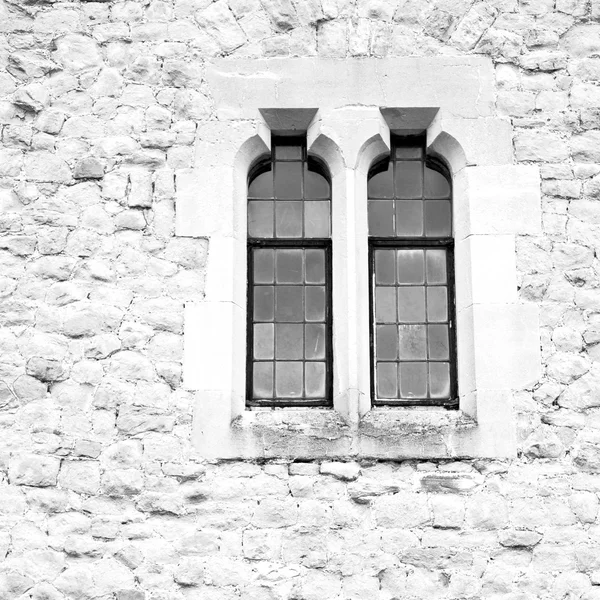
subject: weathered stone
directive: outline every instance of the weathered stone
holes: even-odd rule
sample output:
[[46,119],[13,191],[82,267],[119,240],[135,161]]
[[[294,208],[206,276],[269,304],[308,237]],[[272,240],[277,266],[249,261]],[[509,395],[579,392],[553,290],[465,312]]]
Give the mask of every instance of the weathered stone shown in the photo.
[[32,181],[44,182],[68,183],[71,178],[71,172],[66,162],[56,155],[49,152],[41,151],[28,153],[25,158],[24,167],[25,176]]
[[98,493],[100,486],[100,475],[98,463],[90,461],[63,461],[58,479],[58,483],[60,487],[72,490],[78,493],[93,495]]
[[9,480],[11,484],[41,487],[52,486],[56,485],[60,463],[59,459],[52,457],[33,454],[24,454],[11,459],[9,467]]
[[559,406],[576,410],[582,410],[600,406],[600,368],[596,365],[592,365],[589,372],[570,384],[558,398],[558,402]]
[[422,489],[431,492],[443,492],[458,493],[469,492],[477,488],[483,483],[483,479],[479,474],[465,473],[446,473],[436,472],[434,473],[428,473],[420,477],[420,484]]
[[233,16],[228,6],[224,0],[218,0],[217,2],[213,2],[209,7],[196,13],[195,16],[197,23],[214,38],[223,52],[227,53],[231,52],[246,42],[246,37]]
[[600,130],[594,130],[590,131],[587,131],[582,134],[573,136],[571,140],[571,145],[572,155],[574,160],[586,163],[591,162],[600,162]]
[[542,535],[534,531],[520,530],[511,529],[513,530],[505,530],[500,533],[500,544],[507,547],[522,547],[529,548],[538,544],[542,538]]
[[178,564],[175,571],[174,576],[176,583],[186,586],[195,586],[201,584],[204,573],[204,561],[198,557],[185,557]]
[[46,397],[48,386],[44,383],[33,377],[27,375],[23,375],[16,379],[13,386],[15,395],[23,403],[27,403],[39,400]]
[[568,156],[568,148],[566,142],[555,133],[547,131],[523,131],[516,136],[515,141],[515,151],[518,160],[545,161],[555,162],[559,161],[566,160]]
[[90,69],[96,68],[102,63],[102,57],[96,44],[90,37],[76,34],[68,34],[58,39],[56,45],[55,59],[63,65],[67,69],[74,72],[78,72]]
[[354,463],[326,462],[322,462],[319,473],[332,475],[338,479],[345,481],[354,481],[360,475],[360,465]]
[[39,83],[33,83],[18,89],[13,96],[13,101],[17,106],[36,113],[42,111],[48,104],[50,100],[49,94],[46,87]]
[[104,165],[97,159],[93,157],[88,157],[77,162],[73,172],[73,177],[76,179],[101,179],[104,175]]
[[588,442],[583,442],[572,455],[574,455],[573,462],[577,467],[584,471],[596,473],[600,472],[600,444],[596,444]]

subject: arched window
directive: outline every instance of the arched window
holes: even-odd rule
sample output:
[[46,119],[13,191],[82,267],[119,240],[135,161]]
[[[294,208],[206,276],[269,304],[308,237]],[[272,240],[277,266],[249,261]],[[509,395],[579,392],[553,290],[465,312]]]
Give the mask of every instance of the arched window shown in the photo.
[[331,196],[329,179],[325,167],[308,156],[304,138],[286,137],[272,137],[272,156],[258,163],[250,172],[248,190],[248,311],[247,404],[251,406],[330,406],[332,402],[332,379],[331,252]]
[[369,255],[371,292],[371,333],[372,393],[373,403],[381,405],[441,405],[457,407],[455,320],[453,280],[452,194],[451,178],[444,166],[426,157],[424,137],[393,137],[391,156],[372,166],[368,181]]

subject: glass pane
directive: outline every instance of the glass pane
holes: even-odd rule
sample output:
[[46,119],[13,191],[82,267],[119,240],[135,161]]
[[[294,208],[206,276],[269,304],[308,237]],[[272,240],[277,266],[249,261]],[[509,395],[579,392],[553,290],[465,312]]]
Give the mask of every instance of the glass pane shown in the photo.
[[451,206],[449,201],[439,201],[429,201],[425,202],[425,232],[427,236],[436,237],[449,237],[451,234]]
[[396,252],[393,250],[377,250],[375,253],[375,280],[377,284],[394,284],[396,280],[396,273],[395,258]]
[[395,157],[398,159],[418,159],[422,158],[422,147],[418,146],[415,147],[403,146],[396,147]]
[[376,325],[376,356],[378,360],[396,360],[398,353],[398,341],[397,326],[393,325]]
[[418,286],[413,287],[398,287],[398,322],[425,322],[425,296],[424,287]]
[[305,327],[305,359],[321,359],[325,358],[325,338],[326,332],[325,325],[317,324],[307,324]]
[[278,249],[276,252],[276,279],[277,283],[303,283],[304,278],[303,267],[303,250],[299,249]]
[[275,393],[278,398],[283,398],[302,397],[303,388],[303,362],[276,362],[276,379]]
[[427,250],[426,253],[427,275],[427,281],[429,284],[433,284],[437,283],[442,284],[446,283],[446,250]]
[[429,363],[429,376],[430,394],[431,398],[450,398],[450,374],[449,363]]
[[427,359],[426,340],[426,332],[425,325],[401,325],[398,326],[399,351],[400,359]]
[[272,172],[269,168],[269,170],[259,175],[252,180],[249,185],[248,194],[248,198],[263,198],[265,199],[273,197],[273,181]]
[[275,294],[275,303],[276,307],[275,312],[276,322],[303,322],[303,286],[277,286]]
[[265,238],[269,238],[273,237],[273,202],[257,201],[250,201],[248,204],[248,234],[250,237]]
[[395,193],[397,198],[420,198],[422,195],[422,165],[421,161],[407,162],[396,162],[395,175]]
[[408,363],[400,363],[400,396],[403,398],[423,398],[427,397],[427,363],[423,362],[419,363]]
[[254,359],[274,359],[274,326],[271,322],[264,324],[255,324],[253,330],[253,341]]
[[275,157],[277,160],[282,159],[291,159],[302,160],[302,146],[298,145],[283,145],[277,144],[275,147]]
[[272,286],[256,286],[254,289],[254,321],[272,321],[274,316],[274,311],[273,302],[274,294]]
[[415,283],[419,284],[424,283],[424,250],[397,250],[397,270],[399,283]]
[[377,398],[398,398],[398,393],[397,368],[397,363],[377,363]]
[[447,179],[439,172],[429,168],[425,168],[425,198],[446,198],[450,197],[450,185]]
[[448,316],[447,303],[447,289],[444,287],[427,287],[427,320],[431,322],[442,322],[447,321]]
[[306,283],[325,283],[325,250],[307,249],[305,252]]
[[262,362],[253,364],[253,398],[273,398],[273,362]]
[[317,286],[310,286],[305,288],[306,300],[305,308],[306,312],[306,321],[313,321],[321,322],[325,320],[325,306],[326,302],[325,287]]
[[396,288],[392,287],[376,287],[375,317],[376,322],[395,323],[397,322],[396,309]]
[[330,203],[327,201],[304,201],[305,217],[305,237],[328,238],[330,235]]
[[325,198],[330,198],[330,188],[329,183],[325,177],[319,173],[313,170],[307,165],[305,168],[305,192],[304,197],[308,199]]
[[306,398],[322,398],[325,396],[326,378],[325,362],[309,362],[305,364],[305,378]]
[[428,335],[429,357],[430,359],[439,360],[449,359],[449,350],[448,325],[428,325]]
[[304,354],[303,342],[304,326],[301,324],[276,324],[275,329],[276,347],[276,359],[302,359]]
[[273,277],[274,267],[274,251],[270,249],[255,249],[253,252],[254,274],[254,283],[273,283],[274,279]]
[[394,205],[393,201],[382,200],[368,201],[368,217],[369,235],[385,237],[394,236]]
[[274,186],[275,194],[275,198],[280,199],[302,199],[302,190],[301,186],[302,180],[302,162],[277,162],[275,165],[275,181]]
[[411,200],[396,201],[396,234],[399,236],[423,236],[423,203],[419,200],[415,201]]
[[368,198],[393,198],[393,190],[392,167],[390,162],[386,170],[378,173],[368,180]]
[[276,237],[302,237],[302,202],[276,202]]

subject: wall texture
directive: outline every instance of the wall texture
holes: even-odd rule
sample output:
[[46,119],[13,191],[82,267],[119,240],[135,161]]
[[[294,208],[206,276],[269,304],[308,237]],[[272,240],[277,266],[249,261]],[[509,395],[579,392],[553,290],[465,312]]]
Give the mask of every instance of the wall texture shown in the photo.
[[[597,252],[600,247],[600,0],[371,0],[198,0],[102,2],[0,1],[0,444],[0,599],[59,600],[173,598],[272,600],[433,598],[600,599],[600,532],[598,520],[600,473],[600,281]],[[545,374],[537,387],[515,395],[521,452],[515,462],[203,463],[190,445],[192,397],[181,388],[183,302],[202,299],[208,240],[174,237],[174,171],[193,165],[196,127],[213,116],[212,99],[205,94],[204,61],[218,56],[253,57],[294,56],[458,56],[471,53],[491,56],[496,66],[496,111],[513,122],[515,162],[541,166],[544,235],[519,237],[517,257],[521,298],[541,306]]]

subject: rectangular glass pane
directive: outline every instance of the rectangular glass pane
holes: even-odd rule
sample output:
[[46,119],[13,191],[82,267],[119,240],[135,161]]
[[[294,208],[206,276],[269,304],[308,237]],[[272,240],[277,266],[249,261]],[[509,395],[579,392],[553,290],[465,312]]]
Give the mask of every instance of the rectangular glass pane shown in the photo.
[[311,284],[318,284],[325,283],[325,251],[320,249],[307,249],[305,252],[306,283]]
[[305,301],[306,320],[313,322],[321,322],[325,320],[326,295],[324,286],[309,286],[305,288],[306,303]]
[[442,322],[447,321],[448,317],[447,296],[447,291],[446,287],[438,287],[427,287],[427,320],[430,322]]
[[275,214],[276,232],[276,237],[283,238],[297,238],[302,236],[302,202],[296,201],[288,202],[276,202]]
[[393,287],[376,287],[375,310],[375,320],[379,323],[397,323],[396,304],[396,289]]
[[396,360],[398,355],[398,335],[397,326],[393,325],[376,325],[376,338],[375,342],[376,348],[376,358],[379,360]]
[[275,167],[274,190],[276,199],[302,199],[302,162],[276,162]]
[[309,168],[308,165],[305,165],[305,184],[304,197],[308,199],[330,198],[330,188],[329,183],[325,177],[319,173]]
[[369,235],[384,237],[394,236],[394,202],[390,200],[368,200],[368,219]]
[[402,201],[396,201],[396,234],[399,236],[412,236],[414,237],[423,235],[423,202],[420,200],[404,200]]
[[276,397],[281,398],[298,398],[302,396],[303,390],[303,362],[276,362],[275,391]]
[[303,266],[303,257],[304,251],[301,249],[276,249],[276,279],[277,283],[303,283],[304,279]]
[[449,346],[448,325],[428,325],[428,336],[429,358],[435,360],[445,360],[449,359]]
[[400,397],[405,398],[423,398],[427,397],[427,362],[407,362],[405,363],[400,363]]
[[429,378],[430,394],[431,398],[450,398],[450,367],[449,363],[437,363],[429,363]]
[[278,322],[304,322],[303,299],[303,286],[277,286],[275,293],[275,320]]
[[393,178],[392,171],[393,171],[391,163],[388,163],[387,169],[376,174],[368,180],[368,198],[393,198]]
[[398,398],[398,372],[397,363],[393,362],[389,363],[379,362],[377,365],[377,375],[376,379],[377,387],[377,398]]
[[325,342],[326,330],[325,325],[319,324],[308,324],[304,326],[305,328],[305,358],[309,360],[320,359],[325,359]]
[[271,323],[265,323],[263,324],[255,324],[253,327],[253,343],[254,359],[265,359],[269,360],[274,358],[274,325]]
[[429,168],[425,168],[425,194],[426,198],[450,198],[450,186],[448,180],[439,172]]
[[397,268],[398,282],[405,284],[420,284],[424,283],[424,251],[419,249],[397,250]]
[[330,205],[329,201],[304,201],[305,217],[305,237],[310,238],[328,238],[330,235]]
[[435,237],[449,237],[451,234],[451,206],[449,201],[430,200],[425,202],[425,230],[426,236]]
[[377,284],[394,284],[396,280],[396,267],[395,260],[396,250],[375,250],[375,280]]
[[295,359],[302,359],[304,354],[303,342],[304,326],[301,324],[285,324],[278,323],[275,326],[276,349],[276,360],[286,359],[290,360]]
[[253,397],[257,399],[264,398],[273,398],[273,362],[261,362],[253,364]]
[[311,398],[321,398],[325,397],[326,391],[326,371],[324,362],[307,362],[305,365],[305,381],[306,397]]
[[395,194],[397,198],[422,198],[423,184],[422,162],[418,161],[412,162],[397,162],[395,165]]
[[275,156],[276,160],[281,160],[291,159],[302,160],[302,145],[285,145],[277,144],[275,147]]
[[398,159],[420,159],[422,156],[422,147],[418,146],[396,146],[395,157]]
[[447,280],[446,265],[446,250],[440,249],[426,250],[427,278],[427,282],[430,284],[445,284]]
[[402,324],[398,326],[399,353],[400,359],[410,360],[427,359],[426,336],[426,325],[406,325]]
[[421,286],[409,287],[398,287],[398,322],[404,323],[415,322],[425,322],[425,288]]
[[274,279],[273,272],[274,274],[274,251],[271,249],[254,249],[253,254],[254,280],[255,284],[273,283]]
[[274,288],[271,286],[256,286],[254,289],[254,321],[272,321],[274,317]]
[[248,204],[248,236],[258,238],[273,238],[273,202],[267,201],[250,201]]

